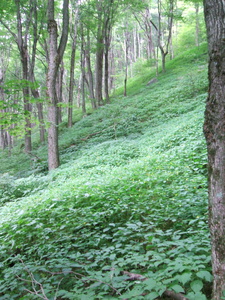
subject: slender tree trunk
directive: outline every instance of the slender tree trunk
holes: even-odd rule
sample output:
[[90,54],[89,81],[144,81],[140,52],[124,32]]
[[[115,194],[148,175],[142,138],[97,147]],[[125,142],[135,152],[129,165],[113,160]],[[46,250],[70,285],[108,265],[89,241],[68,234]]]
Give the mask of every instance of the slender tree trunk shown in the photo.
[[82,103],[82,110],[83,114],[86,114],[86,110],[85,95],[85,57],[84,42],[84,38],[83,27],[82,25],[81,34],[81,54],[80,58],[81,70],[82,79],[81,80],[81,85]]
[[59,161],[58,140],[58,111],[57,104],[56,83],[56,79],[58,66],[57,66],[56,62],[58,58],[57,47],[57,24],[54,18],[54,1],[49,0],[49,17],[48,24],[49,40],[50,38],[49,45],[50,43],[49,54],[48,70],[47,79],[47,86],[48,108],[48,120],[49,124],[48,135],[48,162],[49,170],[53,169],[58,167],[60,163]]
[[43,143],[45,142],[45,135],[46,131],[44,121],[43,109],[43,105],[42,103],[38,103],[36,104],[38,113],[39,127],[40,138],[40,142]]
[[64,67],[63,60],[59,69],[56,84],[57,97],[58,105],[57,103],[58,109],[58,124],[62,123],[62,108],[61,104],[63,103],[63,83],[64,71]]
[[106,102],[107,103],[109,103],[110,102],[109,97],[109,64],[108,59],[109,53],[108,48],[105,52],[105,61],[104,59],[105,65],[104,81],[105,94]]
[[75,81],[74,80],[74,74],[75,62],[76,46],[76,42],[75,44],[73,40],[71,56],[70,61],[70,74],[69,89],[68,106],[68,126],[69,128],[72,127],[73,123],[73,101],[74,85]]
[[68,6],[69,0],[64,0],[63,5],[63,28],[60,43],[57,49],[57,39],[58,35],[57,30],[57,24],[54,18],[54,0],[48,0],[48,22],[49,44],[49,59],[48,63],[47,84],[48,110],[48,120],[49,124],[48,135],[48,165],[50,170],[57,168],[60,164],[59,160],[58,137],[58,109],[57,105],[56,82],[57,74],[60,63],[62,60],[66,45],[68,36],[68,25],[69,21]]
[[169,52],[164,52],[164,50],[161,46],[160,48],[161,52],[162,67],[162,72],[165,73],[166,71],[166,57],[168,53]]
[[223,0],[204,0],[204,8],[208,39],[209,63],[208,75],[209,77],[209,91],[206,106],[205,114],[204,133],[207,141],[208,159],[209,209],[209,223],[211,235],[212,255],[212,267],[214,280],[213,283],[213,291],[212,300],[221,300],[225,290],[225,49],[224,45],[225,37],[225,5]]
[[81,98],[80,100],[81,96],[81,90],[82,78],[82,74],[81,72],[80,77],[78,82],[78,86],[77,99],[77,107],[80,108],[81,104]]
[[[31,115],[31,105],[29,102],[29,87],[27,86],[23,88],[24,109],[25,117],[25,151],[28,153],[32,151],[31,134],[31,123],[30,119]],[[22,49],[21,53],[21,57],[23,73],[23,79],[28,80],[28,56],[26,47]]]
[[114,48],[112,47],[109,56],[110,54],[110,60],[109,58],[110,64],[110,71],[109,86],[110,90],[114,89],[114,76],[113,76],[115,73],[115,61],[114,52]]
[[[72,41],[72,48],[70,62],[70,75],[69,88],[68,107],[68,127],[72,127],[73,123],[73,102],[74,84],[75,84],[74,77],[75,59],[76,52],[77,38],[77,23],[75,19],[75,24],[74,24],[72,36],[71,35]],[[76,11],[75,18],[77,18],[78,11]]]
[[[125,46],[125,50],[124,48],[125,54],[125,71],[124,86],[124,96],[127,96],[127,87],[128,71],[128,61],[129,57],[128,59],[129,45],[129,34],[126,30],[125,33],[125,42],[124,40]],[[125,27],[127,27],[126,24]]]
[[2,126],[0,126],[0,144],[3,151],[6,147],[5,132]]
[[[1,68],[0,69],[0,97],[1,101],[5,101],[5,96],[3,87],[2,87],[4,83],[4,75],[5,75]],[[4,150],[6,147],[5,135],[5,131],[2,125],[0,127],[0,140],[1,148]],[[4,116],[5,110],[0,110],[0,114],[1,112]]]
[[111,39],[110,34],[110,29],[109,27],[107,31],[106,29],[105,38],[105,53],[104,58],[105,66],[104,79],[104,83],[105,95],[106,103],[108,103],[110,102],[109,95],[109,56],[110,40]]
[[97,104],[97,106],[101,106],[103,103],[102,89],[103,87],[103,65],[104,49],[104,45],[103,30],[104,32],[103,23],[103,14],[104,14],[102,5],[102,1],[98,1],[100,2],[96,2],[96,7],[98,15],[97,40],[96,38],[97,45],[96,56],[95,75],[95,93]]
[[104,53],[103,44],[103,39],[101,36],[98,40],[98,48],[96,54],[96,80],[95,95],[96,93],[97,106],[101,106],[103,103],[102,89],[103,85],[102,83],[103,79],[103,57]]
[[90,40],[90,33],[88,28],[87,33],[87,43],[85,51],[85,56],[87,69],[88,85],[90,97],[92,105],[92,108],[95,109],[97,108],[94,92],[94,85],[93,74],[91,66],[91,58],[90,49],[91,45]]
[[[28,48],[27,50],[28,44],[27,46],[28,31],[30,20],[31,19],[27,19],[26,30],[25,35],[23,38],[22,18],[20,10],[21,9],[21,5],[20,0],[15,0],[15,2],[17,9],[17,43],[20,54],[20,56],[22,67],[23,80],[26,81],[29,79],[28,76]],[[32,148],[31,137],[31,124],[30,119],[31,109],[31,105],[29,102],[29,89],[28,85],[24,87],[23,86],[22,92],[23,90],[24,111],[25,117],[25,150],[27,153],[31,152]]]

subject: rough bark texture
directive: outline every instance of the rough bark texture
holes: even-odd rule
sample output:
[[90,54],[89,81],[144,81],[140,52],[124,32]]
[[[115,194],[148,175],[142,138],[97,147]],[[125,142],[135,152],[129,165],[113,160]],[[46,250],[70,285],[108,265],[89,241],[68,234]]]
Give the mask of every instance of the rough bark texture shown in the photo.
[[204,133],[207,141],[208,159],[209,168],[208,172],[209,186],[209,223],[211,235],[212,253],[212,264],[214,280],[213,285],[213,294],[212,299],[217,300],[221,300],[225,286],[225,2],[222,0],[205,0],[204,5],[205,17],[209,48],[209,92],[206,107],[205,114]]
[[57,105],[56,84],[57,73],[59,68],[60,63],[62,60],[66,45],[68,36],[68,27],[69,19],[68,8],[68,4],[69,0],[64,0],[63,7],[63,28],[59,46],[57,49],[57,39],[58,35],[57,30],[57,24],[54,18],[54,0],[48,0],[48,22],[49,44],[49,58],[48,62],[47,85],[48,107],[48,120],[49,124],[48,135],[48,166],[50,170],[57,168],[60,164],[59,160],[58,137],[58,109]]

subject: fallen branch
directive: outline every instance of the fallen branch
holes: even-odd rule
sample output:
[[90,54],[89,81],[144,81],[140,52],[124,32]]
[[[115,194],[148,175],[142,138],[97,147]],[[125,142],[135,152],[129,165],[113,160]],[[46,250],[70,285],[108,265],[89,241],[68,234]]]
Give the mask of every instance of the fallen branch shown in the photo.
[[[173,299],[174,300],[190,300],[182,294],[180,293],[175,293],[175,292],[170,290],[166,290],[162,295]],[[149,278],[142,276],[144,275],[129,272],[127,271],[123,271],[123,274],[128,276],[129,278],[125,280],[134,281],[143,281],[148,279]],[[124,299],[122,300],[126,300],[128,299]]]
[[131,273],[127,271],[123,271],[123,274],[129,276],[129,278],[125,280],[131,281],[140,280],[138,281],[143,281],[147,279],[147,278],[139,274]]
[[164,296],[169,297],[175,300],[190,300],[182,294],[180,293],[175,293],[174,291],[166,290],[163,294]]

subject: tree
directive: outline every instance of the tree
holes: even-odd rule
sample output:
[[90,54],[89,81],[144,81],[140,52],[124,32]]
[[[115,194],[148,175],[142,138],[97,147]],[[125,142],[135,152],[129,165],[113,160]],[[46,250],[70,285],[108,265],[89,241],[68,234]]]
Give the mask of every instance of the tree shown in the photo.
[[[14,0],[15,6],[15,11],[17,18],[17,35],[1,17],[0,21],[2,24],[10,33],[13,36],[18,47],[22,68],[22,77],[24,81],[28,81],[29,77],[29,70],[28,49],[29,31],[31,24],[32,12],[33,8],[30,4],[29,7],[25,14],[22,11],[22,4],[20,0]],[[31,106],[29,102],[29,89],[28,85],[23,85],[23,90],[24,111],[26,124],[25,127],[25,151],[29,153],[32,149],[31,138],[31,124],[30,120]]]
[[175,0],[166,0],[164,3],[163,0],[158,0],[157,3],[158,25],[157,25],[151,19],[151,23],[154,27],[157,33],[158,47],[160,49],[162,62],[162,71],[165,72],[166,70],[165,65],[166,61],[166,57],[169,52],[169,46],[171,42],[172,36],[172,32],[174,17],[175,4]]
[[74,78],[75,58],[77,43],[77,37],[78,17],[78,13],[79,11],[77,7],[74,8],[72,5],[72,23],[70,31],[70,36],[72,40],[71,54],[70,61],[70,74],[69,87],[68,106],[68,127],[72,127],[73,123],[73,102],[74,82]]
[[217,300],[222,299],[223,291],[225,291],[225,6],[223,0],[204,0],[204,7],[205,19],[207,30],[208,43],[209,61],[208,73],[209,81],[209,89],[205,113],[204,132],[207,144],[208,158],[209,210],[209,223],[211,235],[212,253],[212,266],[214,279],[213,286],[213,294],[212,299]]
[[61,63],[67,42],[68,35],[69,17],[68,6],[69,0],[64,0],[63,5],[63,24],[60,42],[58,47],[58,35],[57,24],[55,20],[54,5],[54,0],[48,0],[48,24],[49,42],[48,61],[47,84],[48,108],[48,119],[49,123],[48,136],[48,166],[50,170],[57,168],[60,164],[59,160],[58,137],[58,109],[57,104],[56,83],[57,75],[60,63]]

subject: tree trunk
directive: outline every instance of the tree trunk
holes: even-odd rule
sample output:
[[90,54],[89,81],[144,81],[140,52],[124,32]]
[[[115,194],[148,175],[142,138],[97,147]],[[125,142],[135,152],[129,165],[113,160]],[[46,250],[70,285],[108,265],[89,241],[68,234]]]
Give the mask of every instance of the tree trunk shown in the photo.
[[205,115],[204,132],[207,143],[208,156],[208,160],[209,208],[209,223],[211,235],[212,255],[212,265],[214,281],[213,282],[213,300],[221,300],[225,289],[225,49],[224,45],[225,37],[225,5],[223,0],[205,0],[204,5],[205,19],[207,30],[209,53],[209,67],[208,71],[209,81],[209,91],[206,106]]
[[88,85],[89,91],[92,107],[94,109],[98,108],[97,107],[95,99],[94,90],[93,71],[92,73],[91,64],[90,47],[91,47],[90,38],[90,33],[88,28],[87,30],[87,43],[85,51],[85,57],[86,61],[87,69]]
[[[126,30],[125,33],[125,42],[124,40],[125,46],[125,50],[124,48],[125,54],[125,70],[124,87],[124,96],[127,96],[127,87],[128,71],[128,61],[129,57],[128,59],[129,45],[129,34]],[[127,24],[125,24],[125,28],[127,28]]]
[[[28,153],[32,151],[31,134],[31,123],[30,119],[31,115],[31,105],[29,102],[29,87],[27,86],[23,88],[24,109],[25,119],[25,151]],[[21,51],[21,58],[23,73],[23,78],[24,80],[28,80],[28,56],[26,46],[24,50],[24,47]]]
[[97,103],[97,106],[101,106],[103,104],[102,89],[103,71],[103,57],[104,53],[103,46],[103,40],[101,37],[98,41],[98,48],[96,54],[96,84],[95,91]]
[[[45,131],[46,133],[44,121],[43,108],[43,104],[37,100],[36,107],[37,105],[38,117],[39,125],[40,141],[42,144],[45,140]],[[40,97],[40,95],[38,89],[31,89],[32,94],[35,99],[39,99]],[[33,77],[32,82],[35,82],[35,80]]]
[[161,53],[162,67],[162,72],[165,73],[166,71],[166,56],[168,53],[169,52],[164,52],[164,50],[161,46],[160,48]]
[[80,56],[81,74],[82,77],[81,81],[81,85],[82,103],[82,110],[83,114],[86,114],[86,110],[85,95],[85,55],[84,44],[84,40],[83,25],[81,28],[81,52]]
[[[73,29],[73,33],[71,37],[72,39],[72,48],[70,62],[70,75],[69,88],[68,107],[68,126],[69,128],[72,127],[73,123],[73,102],[74,84],[74,77],[75,59],[76,50],[77,40],[77,22],[75,19],[75,22]],[[75,14],[75,18],[76,20],[77,19],[78,11],[78,9]]]
[[63,60],[59,69],[57,78],[56,83],[57,99],[58,105],[58,124],[62,123],[62,108],[61,104],[63,103],[63,85],[64,69],[64,65]]
[[96,2],[96,8],[98,16],[97,39],[96,37],[97,46],[96,53],[95,78],[96,78],[95,83],[95,93],[97,104],[97,106],[101,106],[103,103],[102,89],[103,87],[103,67],[104,47],[103,32],[104,30],[103,25],[103,21],[104,9],[102,5],[102,1],[98,1],[100,2]]
[[67,41],[68,35],[68,27],[69,19],[68,8],[68,4],[69,0],[64,0],[63,5],[63,28],[60,43],[57,50],[57,39],[58,35],[57,30],[57,24],[54,18],[54,0],[48,0],[48,22],[49,44],[49,58],[48,62],[47,83],[48,110],[48,120],[49,124],[48,135],[48,166],[50,170],[57,168],[60,164],[59,160],[58,137],[58,110],[57,103],[56,84],[56,80],[59,67],[61,61],[64,53]]
[[[17,44],[20,54],[20,56],[22,67],[23,80],[26,81],[28,80],[28,55],[27,42],[28,32],[30,21],[29,17],[27,17],[26,23],[26,28],[25,33],[23,38],[23,34],[22,21],[21,10],[20,12],[21,5],[20,0],[15,0],[15,2],[17,10]],[[31,109],[31,105],[29,102],[29,89],[28,85],[23,87],[22,91],[23,91],[24,110],[25,120],[25,150],[27,153],[31,152],[32,148],[31,137],[31,124],[30,119]]]

